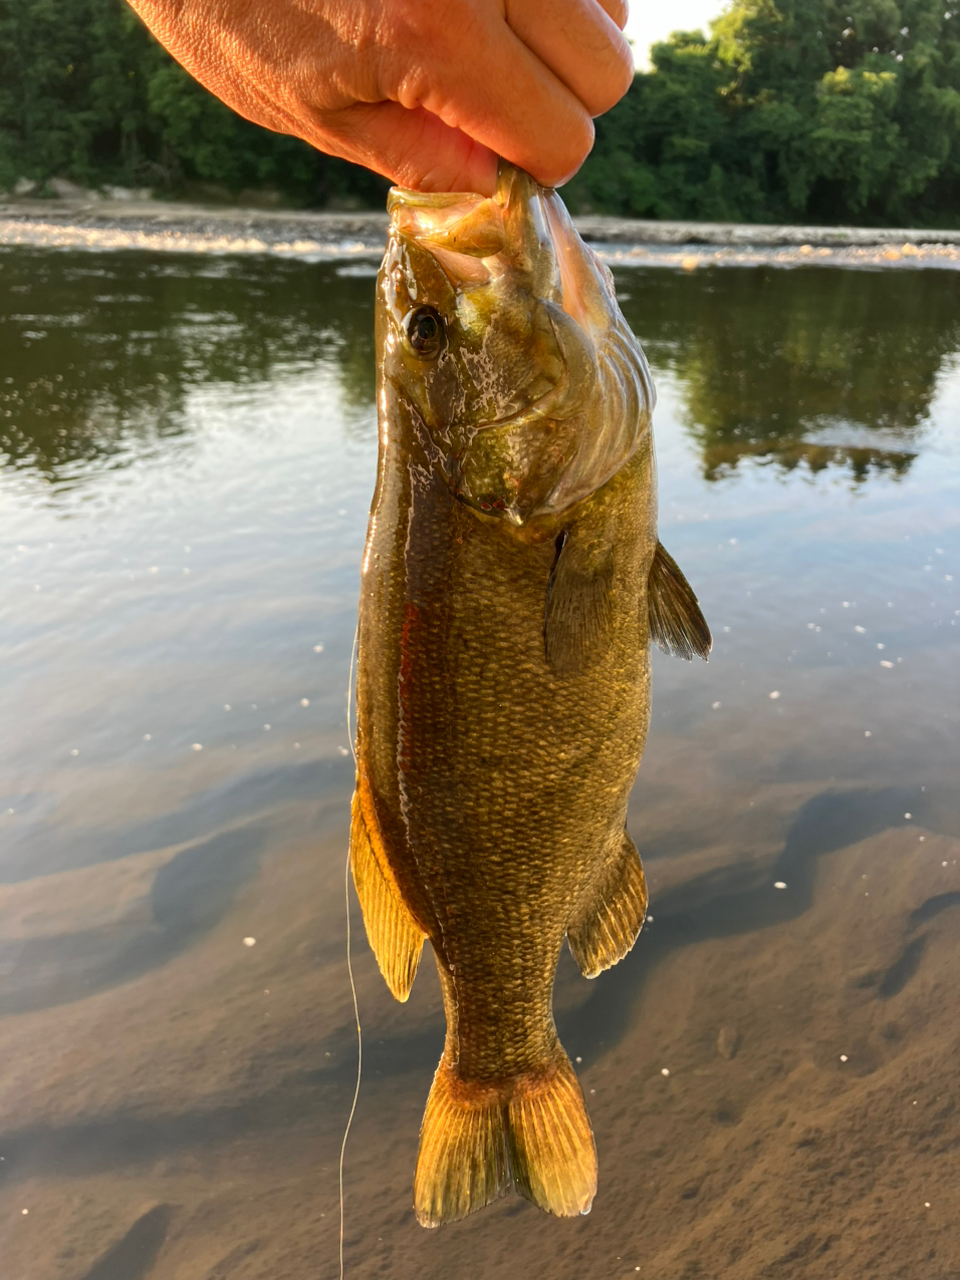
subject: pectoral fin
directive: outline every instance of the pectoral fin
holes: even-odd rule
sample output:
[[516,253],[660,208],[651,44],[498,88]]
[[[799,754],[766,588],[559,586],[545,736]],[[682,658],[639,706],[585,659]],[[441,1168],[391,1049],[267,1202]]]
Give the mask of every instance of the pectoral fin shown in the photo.
[[612,550],[608,547],[595,544],[591,546],[581,543],[575,532],[562,534],[558,541],[558,552],[548,584],[544,628],[545,657],[554,673],[565,675],[576,674],[607,649],[611,639],[613,616],[611,594],[614,567]]
[[648,606],[651,638],[665,652],[690,660],[695,654],[706,660],[712,647],[712,638],[694,592],[674,560],[658,542],[648,581]]
[[567,934],[569,949],[585,977],[593,977],[615,964],[629,952],[641,930],[647,908],[647,891],[640,858],[630,836],[624,831],[619,849],[604,868],[595,896],[568,926]]
[[383,856],[383,867],[371,840],[358,789],[353,798],[350,843],[350,856],[354,882],[362,910],[368,939],[386,983],[396,999],[402,1002],[407,1001],[418,967],[425,933],[416,923],[402,899]]

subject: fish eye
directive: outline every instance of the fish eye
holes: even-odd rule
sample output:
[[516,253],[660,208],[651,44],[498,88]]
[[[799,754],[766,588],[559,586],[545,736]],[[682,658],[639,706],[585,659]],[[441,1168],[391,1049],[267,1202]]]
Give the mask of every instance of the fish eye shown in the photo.
[[413,311],[405,318],[404,327],[409,343],[417,353],[426,357],[432,357],[438,354],[444,342],[444,323],[438,312],[433,307],[422,307]]

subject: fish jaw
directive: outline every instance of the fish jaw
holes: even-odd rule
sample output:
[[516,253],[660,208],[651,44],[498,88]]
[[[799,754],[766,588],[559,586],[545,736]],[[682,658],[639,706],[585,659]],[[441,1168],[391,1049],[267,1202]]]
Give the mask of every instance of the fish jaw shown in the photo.
[[[413,406],[426,438],[424,443],[457,499],[475,510],[519,526],[536,517],[561,514],[604,484],[632,455],[649,429],[655,394],[644,355],[617,308],[611,274],[580,239],[557,193],[539,187],[527,174],[503,162],[494,196],[410,192],[396,187],[390,194],[391,231],[378,287],[383,322],[381,416],[389,414],[390,401],[401,396]],[[424,308],[443,326],[443,345],[426,357],[411,348],[409,326]]]

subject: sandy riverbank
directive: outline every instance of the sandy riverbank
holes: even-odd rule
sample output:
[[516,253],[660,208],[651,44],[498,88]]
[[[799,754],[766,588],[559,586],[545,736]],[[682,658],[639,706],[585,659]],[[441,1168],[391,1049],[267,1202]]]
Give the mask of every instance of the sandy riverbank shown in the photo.
[[[424,1234],[409,1210],[420,1111],[442,1038],[437,982],[427,965],[406,1008],[391,1004],[360,934],[354,957],[368,1042],[363,1094],[347,1161],[347,1253],[353,1277],[545,1274],[559,1280],[641,1273],[653,1280],[750,1280],[917,1276],[952,1280],[957,1243],[958,1114],[949,1089],[956,1049],[955,1023],[943,1017],[959,955],[954,913],[959,845],[928,804],[930,826],[884,827],[884,795],[819,793],[811,787],[783,847],[732,876],[728,849],[693,874],[682,863],[650,863],[658,909],[633,958],[593,988],[564,963],[557,991],[562,1033],[579,1064],[601,1153],[602,1189],[590,1218],[558,1223],[514,1197],[459,1226]],[[5,1167],[13,1177],[0,1198],[5,1274],[17,1280],[105,1280],[107,1276],[249,1280],[333,1276],[337,1244],[337,1153],[356,1063],[342,953],[342,832],[319,845],[300,821],[207,937],[141,979],[7,1019]],[[157,862],[173,892],[187,850],[151,853],[123,900],[128,918],[144,912]],[[10,889],[2,905],[6,931],[41,928],[30,883]],[[69,874],[74,912],[105,899],[103,879],[123,869],[109,864]],[[848,827],[851,843],[816,858],[815,831],[827,817]],[[756,917],[729,929],[723,906]],[[696,913],[712,921],[711,936],[695,936]],[[259,940],[253,952],[240,944],[247,932]]]

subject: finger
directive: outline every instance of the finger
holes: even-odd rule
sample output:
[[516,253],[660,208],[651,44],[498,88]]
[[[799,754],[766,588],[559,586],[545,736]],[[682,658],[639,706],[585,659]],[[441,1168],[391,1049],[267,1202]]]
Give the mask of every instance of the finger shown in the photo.
[[629,6],[626,0],[596,0],[621,31],[625,28],[629,15]]
[[473,29],[467,54],[461,42],[453,38],[432,50],[429,62],[412,67],[409,61],[395,68],[386,95],[408,108],[423,107],[440,121],[529,172],[541,185],[556,186],[569,179],[588,155],[594,139],[593,121],[582,103],[502,21]]
[[374,104],[358,104],[339,112],[325,112],[311,136],[300,134],[320,149],[372,169],[401,186],[424,191],[450,192],[463,191],[489,196],[496,190],[498,155],[457,128],[452,128],[423,108],[408,110],[397,103],[382,102]]
[[189,10],[175,23],[162,0],[132,0],[144,19],[198,80],[243,116],[267,128],[301,138],[319,150],[365,166],[402,185],[425,190],[472,191],[492,196],[496,184],[497,156],[484,145],[421,108],[411,112],[394,102],[377,102],[376,78],[369,57],[351,59],[338,89],[323,49],[311,45],[306,31],[286,32],[285,52],[291,56],[263,59],[263,48],[246,31],[227,25],[219,35],[231,35],[227,46],[210,31],[200,39]]
[[627,92],[635,73],[632,51],[613,18],[594,0],[507,0],[506,15],[509,26],[523,42],[572,92],[592,116],[600,115],[611,108]]

